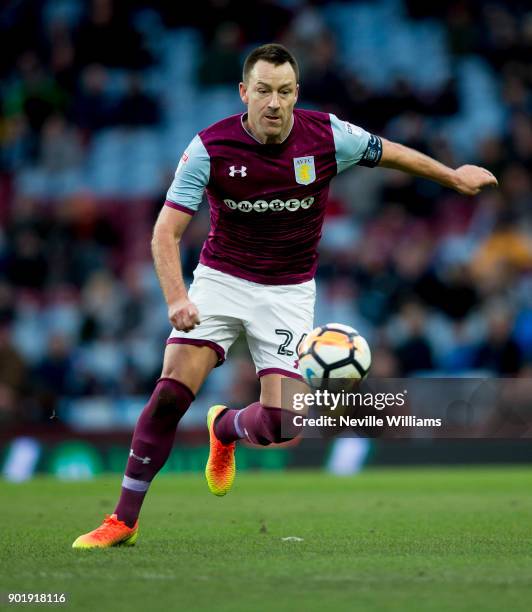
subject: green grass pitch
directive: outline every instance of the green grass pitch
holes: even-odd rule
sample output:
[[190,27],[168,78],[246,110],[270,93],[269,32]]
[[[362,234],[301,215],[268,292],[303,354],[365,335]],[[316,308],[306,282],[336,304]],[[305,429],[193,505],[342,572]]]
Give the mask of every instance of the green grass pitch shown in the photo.
[[[367,610],[435,610],[532,610],[532,481],[529,468],[370,470],[354,478],[336,478],[316,472],[238,474],[234,489],[225,499],[211,496],[201,475],[161,476],[154,483],[143,512],[137,547],[75,552],[70,545],[77,535],[97,526],[105,512],[112,510],[121,477],[107,477],[84,483],[66,483],[44,478],[20,485],[1,483],[0,586],[3,602],[9,592],[67,592],[68,601],[62,609],[80,610],[249,611]],[[292,535],[304,541],[282,541]]]

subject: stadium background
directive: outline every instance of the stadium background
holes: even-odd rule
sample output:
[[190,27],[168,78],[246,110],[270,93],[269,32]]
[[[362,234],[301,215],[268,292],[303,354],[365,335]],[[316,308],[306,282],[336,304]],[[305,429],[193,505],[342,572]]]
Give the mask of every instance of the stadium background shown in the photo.
[[[62,0],[45,1],[0,1],[0,221],[0,460],[6,477],[20,480],[38,469],[73,478],[123,469],[131,430],[159,372],[168,327],[166,310],[149,255],[150,232],[182,151],[197,131],[229,114],[243,111],[237,92],[243,56],[255,45],[276,40],[293,50],[301,65],[301,106],[329,111],[369,130],[417,148],[454,167],[473,162],[494,171],[502,187],[472,199],[397,172],[359,168],[335,180],[321,248],[316,322],[338,321],[356,326],[368,339],[374,352],[373,373],[380,376],[449,375],[528,376],[532,375],[532,189],[532,14],[522,2],[431,2],[384,0],[370,3],[285,0],[244,3],[215,0],[178,4],[163,0],[129,2]],[[204,417],[208,404],[223,401],[241,407],[256,399],[257,381],[243,343],[237,345],[224,367],[215,370],[184,420],[168,470],[196,471],[203,468],[205,446]],[[377,463],[513,461],[532,461],[532,450],[524,443],[376,442],[369,459]],[[240,467],[278,468],[288,465],[323,465],[331,446],[309,441],[274,453],[241,449]],[[209,225],[205,205],[185,234],[182,251],[184,273],[189,280]]]

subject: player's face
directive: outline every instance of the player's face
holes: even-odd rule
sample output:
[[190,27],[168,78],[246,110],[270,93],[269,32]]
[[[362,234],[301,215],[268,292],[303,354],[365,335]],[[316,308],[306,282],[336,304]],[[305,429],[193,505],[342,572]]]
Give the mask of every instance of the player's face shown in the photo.
[[254,66],[249,75],[247,83],[240,83],[240,92],[241,98],[248,108],[248,126],[256,138],[263,143],[275,143],[282,142],[289,133],[292,123],[293,109],[298,97],[298,86],[293,68],[288,62],[277,66],[260,59]]

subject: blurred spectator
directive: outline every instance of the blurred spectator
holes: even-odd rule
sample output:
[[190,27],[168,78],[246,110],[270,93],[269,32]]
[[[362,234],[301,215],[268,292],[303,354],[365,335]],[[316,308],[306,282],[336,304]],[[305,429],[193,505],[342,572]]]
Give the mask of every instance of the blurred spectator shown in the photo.
[[378,344],[374,347],[372,347],[372,359],[371,376],[378,378],[398,378],[401,374],[401,366],[398,357],[391,348],[384,344]]
[[433,242],[428,230],[424,225],[411,221],[410,231],[406,231],[392,254],[394,270],[398,277],[398,284],[395,299],[408,299],[408,296],[415,295],[421,300],[430,303],[434,288],[434,277],[430,269],[431,259],[433,255]]
[[75,63],[75,47],[72,38],[72,34],[67,23],[61,20],[55,20],[50,22],[47,34],[48,36],[49,49],[47,51],[49,58],[50,71],[55,81],[66,93],[70,94],[75,90],[77,74]]
[[407,376],[415,372],[432,369],[434,365],[431,347],[426,337],[426,311],[419,302],[413,301],[409,301],[404,303],[399,312],[398,319],[396,324],[398,328],[398,334],[405,338],[396,345],[396,354],[399,362],[402,376]]
[[532,182],[529,171],[522,164],[516,163],[509,163],[502,174],[503,188],[502,186],[503,193],[507,200],[509,210],[506,216],[509,219],[503,219],[501,223],[506,222],[509,227],[513,223],[519,233],[519,227],[518,218],[529,225],[532,220]]
[[73,106],[72,117],[75,124],[90,133],[112,125],[117,115],[116,110],[116,104],[112,97],[107,93],[106,88],[108,77],[106,69],[100,65],[94,64],[85,68],[82,73],[80,87]]
[[358,300],[358,307],[361,314],[364,318],[373,324],[380,325],[387,321],[394,309],[393,299],[399,289],[399,280],[378,249],[374,248],[362,248],[357,263],[355,278],[361,290]]
[[336,63],[336,53],[333,36],[327,33],[316,37],[312,42],[305,63],[305,71],[301,78],[302,84],[301,94],[303,99],[318,104],[323,110],[333,112],[340,116],[346,116],[349,96],[347,86],[340,67]]
[[[261,44],[267,41],[282,40],[284,35],[288,30],[293,16],[292,12],[287,4],[279,0],[256,0],[253,4],[253,10],[249,10],[249,6],[243,3],[235,2],[238,18],[236,21],[243,28],[246,42],[250,44],[256,43]],[[214,4],[223,4],[218,0],[210,1]],[[224,20],[223,17],[218,23]]]
[[488,3],[483,6],[484,22],[486,29],[483,38],[483,53],[488,60],[492,63],[495,68],[499,70],[506,64],[520,59],[520,51],[518,25],[515,17],[509,8],[501,4],[492,3]]
[[77,383],[79,395],[104,395],[109,393],[118,394],[125,386],[125,377],[130,374],[128,370],[127,356],[122,348],[111,335],[104,331],[100,331],[98,337],[84,344],[79,353],[77,364],[77,372],[78,378]]
[[56,175],[78,167],[82,159],[82,149],[78,134],[75,129],[68,125],[61,115],[54,115],[49,117],[43,127],[39,160],[40,165],[45,171]]
[[122,242],[121,237],[109,218],[99,207],[93,196],[87,193],[80,193],[62,201],[60,206],[56,207],[54,222],[54,232],[50,255],[54,263],[53,273],[56,282],[65,282],[74,284],[78,288],[86,284],[93,272],[103,269],[112,263],[112,253],[119,252]]
[[224,22],[219,25],[215,32],[213,41],[205,50],[199,67],[198,78],[201,84],[209,86],[211,85],[228,84],[233,85],[241,80],[242,76],[242,67],[240,50],[241,40],[241,33],[238,25],[233,22]]
[[490,370],[501,376],[517,374],[523,363],[520,347],[512,337],[513,320],[511,314],[506,306],[497,304],[489,308],[487,316],[487,323],[488,327],[486,340],[479,345],[475,359],[475,367]]
[[507,155],[503,142],[498,138],[492,136],[482,140],[479,147],[479,162],[486,168],[499,177],[501,176],[507,162],[506,154]]
[[47,281],[48,265],[42,240],[36,232],[28,229],[18,233],[14,238],[9,250],[7,260],[7,277],[14,287],[43,290]]
[[53,114],[66,108],[67,104],[66,94],[46,71],[33,51],[27,50],[19,59],[17,63],[18,73],[18,78],[7,87],[4,100],[4,111],[7,116],[17,115],[24,113],[32,130],[38,133],[46,120]]
[[20,232],[28,230],[35,232],[42,240],[47,240],[50,227],[52,223],[51,219],[46,216],[46,212],[37,200],[30,196],[20,195],[14,199],[12,212],[10,216],[9,223],[7,227],[10,240],[13,240]]
[[147,297],[144,290],[141,266],[130,264],[125,270],[123,275],[124,289],[124,299],[119,323],[120,327],[119,333],[122,335],[131,335],[140,329],[144,321],[144,314],[145,307],[144,303]]
[[5,326],[14,320],[15,314],[15,296],[11,286],[4,280],[0,277],[0,326]]
[[446,372],[460,374],[474,368],[477,349],[471,337],[471,335],[466,322],[462,320],[458,320],[453,323],[449,330],[451,337],[446,339],[450,343],[450,347],[440,358],[439,363],[442,370]]
[[[471,278],[469,267],[461,263],[457,263],[440,271],[440,275],[434,275],[430,277],[430,286],[425,288],[427,302],[444,313],[451,319],[455,321],[463,319],[472,312],[477,305],[479,300],[476,289]],[[426,281],[427,285],[429,281],[427,277]]]
[[88,341],[94,340],[104,335],[108,336],[118,332],[122,324],[122,312],[124,301],[124,296],[120,286],[115,281],[110,273],[104,270],[100,270],[93,273],[89,278],[82,292],[85,318],[83,325],[83,340]]
[[432,201],[428,196],[418,189],[419,184],[417,179],[407,174],[398,172],[391,172],[388,176],[381,195],[383,201],[387,203],[400,204],[408,212],[421,217],[428,217],[432,215],[433,211],[431,207]]
[[42,3],[30,2],[2,2],[0,25],[0,38],[2,42],[2,52],[0,56],[0,74],[4,77],[11,72],[18,58],[39,39],[41,21],[41,15],[43,7]]
[[515,113],[524,113],[525,115],[530,113],[532,102],[530,92],[527,88],[523,79],[513,70],[507,72],[503,86],[502,94],[508,109]]
[[476,50],[480,33],[471,8],[467,2],[454,2],[449,5],[446,19],[447,33],[450,51],[456,55],[466,55],[472,53]]
[[142,77],[138,74],[134,74],[129,76],[127,90],[125,95],[118,104],[116,118],[116,124],[131,127],[137,127],[145,125],[156,125],[159,121],[160,116],[158,104],[154,98],[142,90]]
[[460,104],[457,89],[457,83],[454,78],[450,78],[437,90],[433,91],[421,92],[419,99],[420,110],[423,115],[441,117],[452,116],[458,113],[460,109]]
[[[76,60],[79,65],[99,64],[112,67],[124,67],[136,69],[148,66],[151,61],[151,56],[143,44],[142,37],[134,28],[125,9],[125,5],[120,5],[112,0],[91,0],[87,16],[82,24],[76,37]],[[122,11],[118,10],[118,6]]]
[[521,162],[522,168],[526,172],[529,178],[532,167],[532,119],[530,115],[532,111],[532,95],[529,93],[528,106],[527,112],[518,112],[513,115],[510,125],[510,138],[507,144],[511,151],[511,155]]
[[6,118],[4,123],[2,136],[0,138],[0,170],[15,172],[25,167],[36,155],[37,143],[30,130],[27,118],[23,113],[19,113]]
[[366,126],[366,129],[378,133],[382,132],[383,126],[383,119],[381,115],[375,92],[371,89],[369,85],[356,74],[346,74],[346,84],[348,96],[346,103],[346,116],[357,125]]
[[73,364],[70,345],[68,339],[63,335],[56,333],[49,337],[46,353],[34,369],[33,376],[33,382],[39,406],[41,407],[43,419],[50,416],[58,406],[58,399],[62,396],[71,394],[73,390],[72,381],[72,370]]
[[498,268],[503,268],[507,274],[513,270],[520,271],[526,271],[532,269],[532,248],[530,237],[520,231],[513,223],[511,217],[506,215],[501,218],[492,234],[479,246],[472,263],[472,270],[478,280],[483,281],[487,280],[495,274]]
[[26,365],[22,357],[13,344],[11,340],[11,327],[5,322],[0,322],[0,423],[7,423],[15,421],[16,418],[21,416],[18,410],[18,400],[21,394],[26,388],[26,378],[27,372]]

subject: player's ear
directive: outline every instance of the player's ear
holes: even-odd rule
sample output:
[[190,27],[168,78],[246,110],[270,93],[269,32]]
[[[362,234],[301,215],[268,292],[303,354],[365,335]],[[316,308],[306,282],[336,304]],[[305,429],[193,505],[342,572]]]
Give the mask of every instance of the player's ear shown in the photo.
[[242,102],[247,105],[248,103],[248,96],[247,87],[245,83],[240,81],[239,86],[239,92]]

